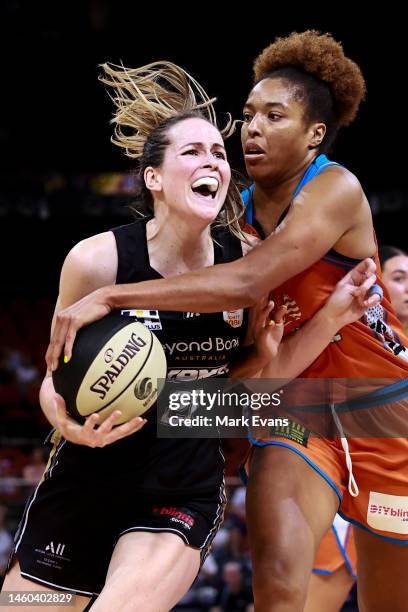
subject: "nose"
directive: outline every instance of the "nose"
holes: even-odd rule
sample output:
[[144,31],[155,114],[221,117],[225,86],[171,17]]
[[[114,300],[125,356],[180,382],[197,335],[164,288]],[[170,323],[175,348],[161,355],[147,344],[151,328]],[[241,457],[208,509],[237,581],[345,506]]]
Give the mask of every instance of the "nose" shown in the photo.
[[215,157],[213,153],[209,150],[204,157],[202,166],[203,168],[207,168],[218,169],[219,163],[219,158]]
[[247,131],[249,136],[253,136],[262,134],[261,133],[261,129],[260,118],[258,114],[255,114],[251,121],[247,126]]

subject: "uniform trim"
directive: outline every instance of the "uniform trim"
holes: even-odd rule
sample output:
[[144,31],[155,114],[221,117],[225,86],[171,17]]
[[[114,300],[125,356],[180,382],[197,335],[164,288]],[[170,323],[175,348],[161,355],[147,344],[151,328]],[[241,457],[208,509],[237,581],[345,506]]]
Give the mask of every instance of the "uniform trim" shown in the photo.
[[385,536],[374,531],[357,521],[348,517],[340,511],[337,513],[345,520],[357,527],[376,537],[386,541],[401,545],[408,545],[408,539],[404,540],[399,539]]
[[[371,408],[375,408],[395,402],[408,399],[408,379],[401,379],[395,383],[382,387],[371,392],[366,395],[358,397],[354,399],[335,404],[336,413],[351,412],[357,410]],[[330,412],[330,408],[329,404],[322,404],[320,405],[300,405],[295,407],[297,411],[304,412],[317,413],[321,412],[323,413]]]
[[355,580],[357,579],[357,575],[353,571],[352,565],[348,558],[346,551],[350,535],[351,527],[349,523],[347,530],[346,539],[345,537],[344,546],[342,544],[339,537],[336,529],[333,524],[331,528],[334,534],[342,556],[349,572],[352,578]]
[[359,397],[353,400],[344,402],[336,405],[336,411],[339,412],[365,408],[376,407],[393,402],[400,401],[408,397],[408,379],[403,379],[399,381],[376,390],[362,397]]
[[65,445],[66,444],[66,440],[64,439],[60,439],[60,440],[54,454],[54,460],[52,461],[52,465],[50,465],[48,472],[44,472],[44,480],[52,477],[52,472],[58,463],[58,456],[60,452]]
[[[345,564],[352,578],[355,580],[357,579],[357,575],[353,571],[352,566],[347,556],[346,549],[349,539],[351,531],[351,527],[350,523],[347,527],[347,531],[345,541],[343,546],[340,540],[335,526],[332,523],[331,530],[334,534],[335,539]],[[327,570],[316,567],[312,568],[312,573],[317,574],[327,575],[331,575],[335,573],[341,566],[340,566],[334,570]]]
[[70,588],[66,587],[53,583],[49,582],[26,573],[27,572],[20,571],[22,576],[37,582],[51,586],[61,590],[70,592],[75,593],[81,595],[86,595],[91,597],[95,594],[93,592],[83,591],[74,588]]
[[158,528],[143,526],[138,526],[136,527],[132,527],[124,531],[119,534],[118,539],[122,536],[128,533],[139,531],[165,532],[174,533],[180,536],[187,545],[192,547],[188,541],[185,535],[180,531],[176,529],[167,527],[156,527]]
[[[225,491],[225,481],[223,477],[219,491],[219,501],[215,518],[214,517],[213,525],[208,534],[203,544],[200,549],[202,550],[205,549],[202,561],[203,563],[209,552],[209,549],[214,538],[223,520],[225,505],[227,501]],[[221,449],[220,452],[222,454]]]
[[[349,271],[353,269],[354,265],[348,264],[339,260],[335,260],[330,258],[330,257],[325,256],[320,259],[320,260],[331,265],[342,268],[343,269],[348,272]],[[357,262],[362,261],[360,260],[356,260]]]
[[294,452],[304,459],[324,480],[328,483],[338,496],[339,500],[339,507],[342,501],[342,495],[335,483],[312,461],[305,455],[299,450],[288,444],[280,442],[274,441],[267,441],[263,442],[252,439],[251,443],[257,446],[279,446],[287,448]]
[[52,470],[56,464],[57,455],[66,441],[59,437],[51,450],[45,470],[42,477],[34,491],[25,509],[20,523],[21,527],[16,531],[15,538],[14,553],[16,553],[20,544],[26,528],[28,520],[28,515],[32,505],[35,500],[40,487],[46,479],[52,477]]

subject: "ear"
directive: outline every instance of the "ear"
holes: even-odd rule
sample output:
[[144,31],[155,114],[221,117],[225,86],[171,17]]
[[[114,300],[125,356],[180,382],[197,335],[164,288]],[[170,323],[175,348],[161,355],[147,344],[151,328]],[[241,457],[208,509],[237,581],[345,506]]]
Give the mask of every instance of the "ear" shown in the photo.
[[150,166],[145,169],[144,174],[144,179],[146,187],[151,191],[161,191],[162,185],[161,175],[158,168],[157,169]]
[[315,148],[321,145],[322,142],[326,133],[326,125],[323,123],[316,123],[311,126],[310,132],[310,136],[309,147],[311,148]]

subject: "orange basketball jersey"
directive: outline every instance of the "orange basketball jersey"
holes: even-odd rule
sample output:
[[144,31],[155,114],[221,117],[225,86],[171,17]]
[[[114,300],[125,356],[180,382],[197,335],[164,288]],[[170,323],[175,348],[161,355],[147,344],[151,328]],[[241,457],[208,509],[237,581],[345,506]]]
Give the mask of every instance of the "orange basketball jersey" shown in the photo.
[[[382,282],[378,257],[376,257],[377,271],[377,283],[382,287],[384,294],[381,304],[368,309],[363,319],[341,329],[321,355],[302,373],[300,377],[348,378],[369,378],[394,379],[405,378],[408,374],[408,341],[391,305],[389,295]],[[285,334],[296,331],[321,308],[332,292],[337,282],[359,262],[341,255],[332,250],[320,260],[304,271],[284,283],[272,293],[272,298],[277,305],[285,305],[287,309],[285,328]]]

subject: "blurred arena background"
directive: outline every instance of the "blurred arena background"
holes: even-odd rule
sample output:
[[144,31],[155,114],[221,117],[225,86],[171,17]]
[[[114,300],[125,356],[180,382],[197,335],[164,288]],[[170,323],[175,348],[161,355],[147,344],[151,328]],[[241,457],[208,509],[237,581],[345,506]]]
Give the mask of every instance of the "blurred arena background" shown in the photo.
[[[98,64],[108,61],[136,67],[160,58],[174,61],[188,70],[218,99],[217,109],[238,119],[251,83],[251,61],[276,35],[312,28],[329,31],[342,42],[348,55],[360,64],[367,82],[368,96],[355,123],[339,139],[332,156],[359,176],[372,207],[378,240],[408,250],[404,205],[407,199],[405,138],[406,134],[406,102],[402,89],[405,78],[405,36],[396,16],[370,15],[370,29],[365,18],[359,21],[345,4],[340,15],[325,18],[323,14],[281,14],[276,7],[253,4],[236,9],[229,2],[223,7],[193,3],[162,8],[117,0],[95,0],[48,2],[2,0],[0,7],[1,83],[0,146],[1,150],[0,183],[0,259],[1,265],[0,344],[0,582],[16,525],[28,495],[42,473],[46,448],[42,445],[49,428],[38,405],[38,390],[44,371],[44,356],[58,285],[58,274],[67,251],[80,239],[131,220],[126,205],[131,203],[134,183],[131,164],[110,142],[110,100],[97,80]],[[228,442],[230,505],[213,553],[193,588],[177,609],[191,610],[250,610],[250,581],[251,571],[244,512],[244,492],[235,470],[243,445]],[[239,138],[236,134],[229,142],[230,162],[242,172]],[[228,591],[241,592],[240,604],[227,608]],[[346,609],[356,610],[352,596]]]

